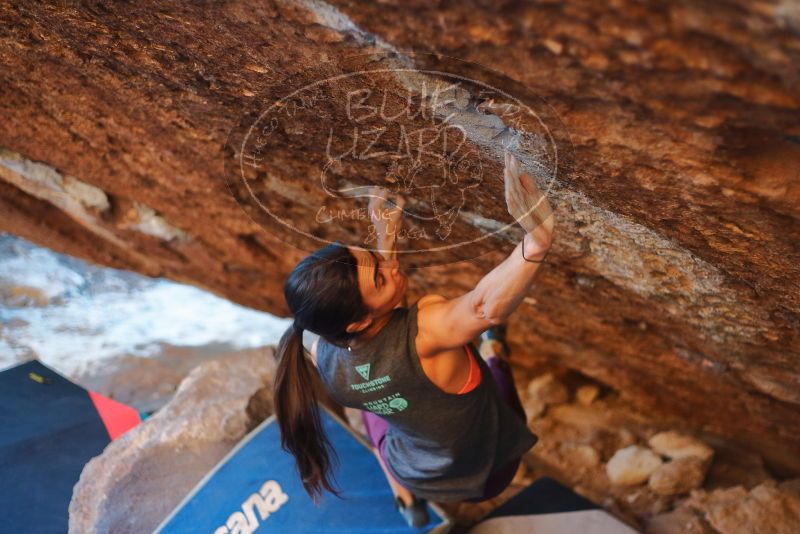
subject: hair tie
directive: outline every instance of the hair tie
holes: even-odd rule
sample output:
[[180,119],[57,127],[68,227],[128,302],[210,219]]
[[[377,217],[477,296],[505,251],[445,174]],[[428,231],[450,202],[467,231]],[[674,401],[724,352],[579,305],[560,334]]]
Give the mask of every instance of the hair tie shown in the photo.
[[300,333],[302,332],[303,328],[299,326],[297,322],[296,321],[292,323],[292,326],[295,332]]
[[541,260],[529,259],[525,257],[524,252],[524,243],[523,246],[521,250],[523,258],[524,259],[529,262],[534,263],[542,263],[546,260],[545,259],[549,253],[549,249],[547,250]]

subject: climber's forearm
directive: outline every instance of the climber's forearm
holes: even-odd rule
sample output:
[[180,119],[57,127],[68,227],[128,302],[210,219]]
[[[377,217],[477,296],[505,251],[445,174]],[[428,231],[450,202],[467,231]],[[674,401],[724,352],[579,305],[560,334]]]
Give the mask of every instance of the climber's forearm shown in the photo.
[[376,246],[381,255],[387,260],[392,260],[397,258],[396,249],[398,232],[402,221],[396,221],[398,222],[388,224],[383,228],[379,228],[377,232]]
[[494,324],[505,322],[510,314],[514,311],[528,293],[536,273],[541,263],[528,262],[523,258],[521,249],[525,246],[525,255],[528,259],[541,260],[547,250],[536,250],[530,237],[526,236],[514,249],[506,259],[481,279],[477,285],[470,293],[470,302],[474,310],[479,317],[484,317]]
[[453,299],[447,299],[439,295],[426,295],[419,300],[418,332],[416,343],[419,355],[435,355],[445,350],[457,348],[471,341],[482,332],[493,325],[503,323],[525,297],[531,285],[540,263],[526,261],[522,256],[522,248],[525,244],[525,256],[530,259],[542,260],[547,251],[547,247],[537,247],[535,242],[526,233],[526,238],[517,245],[505,260],[483,277],[473,289]]
[[387,260],[392,260],[397,257],[396,250],[396,234],[390,234],[386,235],[379,235],[377,241],[377,248],[381,255]]

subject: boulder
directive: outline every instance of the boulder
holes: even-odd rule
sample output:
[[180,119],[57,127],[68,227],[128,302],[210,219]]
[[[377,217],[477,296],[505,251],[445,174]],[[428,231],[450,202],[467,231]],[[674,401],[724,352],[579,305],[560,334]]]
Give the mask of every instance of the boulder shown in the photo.
[[105,450],[86,465],[74,489],[69,508],[69,532],[74,534],[131,533],[151,532],[202,478],[247,433],[249,417],[246,410],[251,397],[265,384],[271,382],[274,369],[272,349],[259,349],[240,353],[230,357],[205,363],[193,369],[180,384],[173,399],[141,424],[107,446]]

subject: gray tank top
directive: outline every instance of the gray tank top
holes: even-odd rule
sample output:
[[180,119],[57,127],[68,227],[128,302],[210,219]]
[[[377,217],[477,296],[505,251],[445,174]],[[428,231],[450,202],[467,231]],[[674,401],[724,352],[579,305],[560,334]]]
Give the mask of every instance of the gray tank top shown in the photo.
[[[486,480],[492,472],[518,458],[538,441],[523,421],[502,399],[488,367],[481,357],[476,358],[481,371],[481,383],[466,394],[452,394],[443,391],[428,378],[421,365],[416,350],[418,302],[408,308],[394,308],[390,321],[379,332],[358,349],[349,351],[320,338],[317,348],[317,364],[322,380],[333,399],[344,406],[372,412],[386,420],[390,426],[385,436],[384,452],[388,468],[398,481],[419,497],[439,501],[465,500],[482,496]],[[470,344],[476,356],[478,351]]]

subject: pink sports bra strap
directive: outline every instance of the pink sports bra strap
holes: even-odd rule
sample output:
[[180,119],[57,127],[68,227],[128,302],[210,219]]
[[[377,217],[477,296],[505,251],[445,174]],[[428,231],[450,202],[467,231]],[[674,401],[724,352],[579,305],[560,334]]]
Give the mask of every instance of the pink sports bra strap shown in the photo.
[[481,381],[481,375],[480,368],[475,359],[476,357],[469,348],[469,345],[465,345],[464,347],[470,362],[470,369],[468,378],[465,384],[457,394],[463,394],[467,393],[479,385]]

